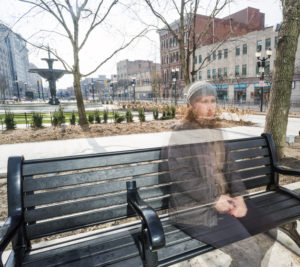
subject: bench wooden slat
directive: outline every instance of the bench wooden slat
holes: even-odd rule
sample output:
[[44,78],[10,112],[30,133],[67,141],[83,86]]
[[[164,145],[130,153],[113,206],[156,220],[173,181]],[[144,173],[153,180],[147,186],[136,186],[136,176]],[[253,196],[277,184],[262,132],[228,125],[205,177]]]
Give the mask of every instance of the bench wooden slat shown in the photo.
[[[268,157],[263,157],[265,158],[260,158],[245,160],[239,161],[234,163],[235,167],[235,169],[241,170],[243,169],[247,169],[253,167],[257,167],[265,165],[270,165],[270,158]],[[230,166],[233,165],[229,163],[228,165]]]
[[230,154],[232,158],[232,159],[237,160],[241,159],[257,157],[264,156],[269,156],[269,152],[268,148],[256,149],[258,148],[250,148],[252,149],[237,151],[231,151]]
[[264,175],[272,173],[271,167],[269,166],[265,166],[267,167],[254,168],[250,170],[238,171],[234,171],[231,173],[236,173],[236,175],[242,179],[245,179],[253,177],[258,176]]
[[36,179],[24,181],[24,185],[23,192],[30,191],[41,190],[59,187],[65,186],[78,185],[80,184],[96,182],[132,176],[136,176],[168,170],[168,162],[161,162],[159,163],[155,163],[133,166],[129,166],[118,168],[101,170],[97,171],[70,174]]
[[262,176],[243,181],[246,188],[247,189],[253,189],[253,188],[265,186],[269,184],[271,180],[271,176],[269,175],[264,175]]
[[[126,190],[126,181],[117,181],[119,182],[104,184],[98,184],[81,187],[72,188],[41,193],[30,195],[24,197],[24,207],[31,207],[35,206],[48,204],[53,203],[53,201],[57,202],[70,200],[100,195],[101,194],[122,191]],[[252,177],[257,176],[265,175],[271,173],[271,169],[268,165],[268,167],[257,168],[245,171],[237,172],[238,176],[242,179],[248,179]],[[138,186],[144,186],[154,184],[160,182],[164,179],[170,179],[166,178],[160,179],[159,176],[153,176],[150,178],[146,177],[137,179],[138,183]],[[263,180],[262,185],[266,182],[267,185],[269,181]]]
[[[50,221],[46,221],[34,224],[30,224],[25,227],[29,238],[32,239],[42,237],[46,235],[58,233],[73,230],[80,228],[102,223],[126,218],[127,217],[131,217],[136,214],[129,212],[128,213],[127,204],[124,204],[119,206],[107,208],[103,210],[94,210],[90,212],[73,216],[62,217]],[[162,207],[165,202],[163,198],[161,200],[160,198],[149,201],[149,204],[155,209]]]
[[253,140],[231,140],[227,143],[226,141],[225,143],[225,147],[230,151],[234,150],[238,150],[250,148],[259,147],[266,147],[267,145],[265,139],[262,137],[258,137]]
[[136,163],[146,161],[159,160],[161,157],[160,148],[155,148],[153,149],[148,149],[132,151],[116,152],[112,152],[106,153],[81,156],[76,156],[70,157],[39,160],[30,160],[24,161],[23,170],[23,174],[24,176],[40,174],[53,173],[91,168],[110,166],[125,164]]
[[160,261],[162,261],[168,258],[174,257],[175,256],[179,254],[179,253],[182,254],[189,251],[197,249],[199,252],[200,254],[201,249],[207,246],[206,244],[202,242],[195,239],[191,239],[191,240],[186,241],[175,245],[164,248],[158,251],[159,262]]
[[[77,156],[70,157],[49,159],[37,160],[25,160],[24,162],[22,171],[24,176],[40,174],[53,173],[91,168],[110,166],[148,161],[161,159],[164,157],[164,153],[161,153],[161,148],[155,148],[151,149],[144,149],[129,151],[117,152],[113,152],[89,155]],[[228,142],[224,142],[229,150],[234,150],[257,147],[266,146],[265,138],[258,137],[252,140],[243,141],[235,140]]]

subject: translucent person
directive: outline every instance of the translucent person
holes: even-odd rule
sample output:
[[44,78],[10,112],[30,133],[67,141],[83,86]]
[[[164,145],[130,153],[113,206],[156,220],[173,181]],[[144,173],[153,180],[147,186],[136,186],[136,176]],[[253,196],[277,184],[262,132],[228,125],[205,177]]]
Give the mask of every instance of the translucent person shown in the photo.
[[[246,217],[248,213],[248,208],[242,195],[245,194],[245,186],[237,174],[230,172],[233,162],[222,139],[222,131],[217,128],[219,120],[215,118],[216,110],[216,91],[211,84],[204,82],[196,82],[187,87],[187,99],[188,109],[181,124],[176,127],[171,136],[167,153],[171,182],[170,213],[172,223],[194,238],[218,248],[222,249],[232,256],[232,266],[260,266],[261,256],[260,250],[254,239],[248,238],[252,236],[240,220]],[[234,244],[231,248],[225,245]],[[248,239],[246,243],[240,240]],[[251,245],[251,252],[247,248]],[[236,247],[239,242],[240,246]]]

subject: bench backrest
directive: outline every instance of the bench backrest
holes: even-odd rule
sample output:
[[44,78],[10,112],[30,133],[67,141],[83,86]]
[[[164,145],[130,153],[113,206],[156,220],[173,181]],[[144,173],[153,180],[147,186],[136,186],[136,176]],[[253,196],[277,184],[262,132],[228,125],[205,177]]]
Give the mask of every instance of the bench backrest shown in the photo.
[[[162,210],[168,208],[168,203],[170,184],[167,156],[162,152],[164,148],[153,148],[130,151],[118,152],[39,160],[24,160],[22,165],[23,187],[23,200],[25,227],[28,239],[35,239],[41,237],[125,218],[133,215],[127,205],[126,181],[135,179],[141,196],[156,210]],[[236,170],[244,181],[247,189],[267,185],[272,181],[272,169],[270,165],[271,160],[266,140],[262,137],[225,141],[225,145],[235,161]]]

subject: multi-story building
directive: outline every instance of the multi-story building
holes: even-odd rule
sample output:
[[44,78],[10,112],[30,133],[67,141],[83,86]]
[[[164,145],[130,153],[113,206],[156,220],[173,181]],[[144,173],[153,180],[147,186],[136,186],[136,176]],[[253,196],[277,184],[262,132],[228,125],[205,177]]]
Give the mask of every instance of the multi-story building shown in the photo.
[[158,87],[160,86],[160,64],[155,63],[151,61],[141,60],[130,61],[128,60],[124,60],[117,63],[117,84],[110,87],[116,86],[115,94],[119,99],[128,100],[132,100],[134,97],[134,93],[137,100],[150,99],[154,96],[154,90],[159,91]]
[[84,99],[88,99],[101,100],[103,99],[108,90],[108,83],[107,79],[105,75],[99,75],[98,77],[92,78],[85,78],[85,79],[81,81],[81,88],[82,94]]
[[27,89],[30,86],[29,81],[29,76],[28,69],[29,71],[28,50],[26,47],[26,43],[22,37],[18,34],[12,32],[9,28],[2,24],[0,24],[0,61],[2,61],[0,65],[0,73],[4,76],[8,86],[6,94],[6,98],[10,98],[17,95],[24,96]]
[[[260,100],[261,87],[259,82],[260,78],[260,74],[257,64],[256,52],[260,51],[263,57],[267,57],[266,51],[272,49],[272,55],[265,63],[265,67],[264,71],[265,75],[264,92],[264,99],[268,101],[271,83],[272,73],[274,66],[274,61],[276,58],[276,50],[278,38],[278,31],[272,27],[268,27],[262,30],[251,32],[247,34],[229,39],[224,43],[203,63],[203,58],[212,51],[213,45],[204,46],[196,50],[196,55],[193,61],[197,67],[202,66],[196,75],[195,80],[206,80],[212,82],[216,88],[218,92],[219,99],[233,101],[258,103]],[[300,43],[298,40],[298,46],[295,63],[295,70],[292,94],[292,99],[296,101],[300,101]]]
[[[257,9],[249,7],[245,9],[224,18],[214,18],[210,26],[207,26],[211,18],[197,13],[195,23],[195,35],[197,39],[203,32],[206,32],[204,40],[201,41],[201,46],[205,46],[225,40],[230,36],[239,36],[257,30],[262,30],[264,27],[264,14]],[[179,92],[179,96],[183,96],[182,89],[186,86],[183,77],[183,72],[181,68],[180,59],[179,45],[176,39],[168,29],[162,29],[158,31],[160,38],[161,71],[161,73],[163,80],[162,88],[163,92],[163,97],[170,97],[172,94],[172,76],[171,71],[177,69],[178,71],[178,80],[176,83]],[[188,25],[185,26],[184,39],[185,46],[187,49],[188,39],[193,37],[187,35]],[[179,35],[179,22],[175,21],[170,25],[175,32]]]

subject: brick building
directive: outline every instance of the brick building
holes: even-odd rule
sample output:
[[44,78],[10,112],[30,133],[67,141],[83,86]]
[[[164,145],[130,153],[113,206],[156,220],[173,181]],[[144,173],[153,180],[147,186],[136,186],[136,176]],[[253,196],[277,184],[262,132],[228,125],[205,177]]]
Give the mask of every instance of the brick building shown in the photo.
[[[198,14],[196,16],[195,34],[196,38],[199,37],[202,32],[208,30],[204,41],[203,39],[201,46],[205,46],[217,43],[227,38],[246,34],[250,32],[264,29],[264,14],[257,9],[249,7],[224,18],[214,18],[209,28],[206,29],[210,17]],[[183,88],[185,87],[185,83],[183,79],[183,73],[180,64],[179,44],[174,36],[167,30],[162,29],[158,32],[160,37],[161,72],[162,78],[162,84],[161,97],[167,98],[172,96],[172,82],[171,73],[172,69],[178,69],[178,80],[176,83],[177,90],[179,97],[183,97]],[[171,24],[172,29],[179,34],[179,22],[177,20]],[[184,34],[184,43],[187,48],[187,27],[186,25],[186,30]]]
[[154,63],[153,61],[145,60],[138,60],[132,61],[126,60],[122,60],[117,63],[117,85],[114,86],[118,87],[115,89],[114,96],[121,100],[132,100],[134,97],[134,93],[137,100],[142,100],[151,99],[153,96],[154,87],[160,77],[160,64]]

